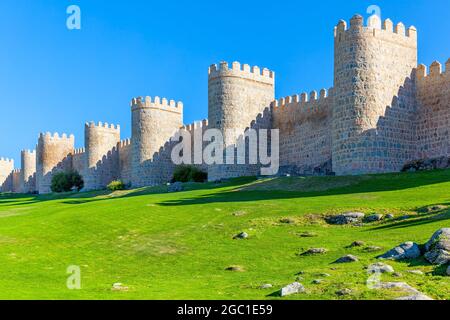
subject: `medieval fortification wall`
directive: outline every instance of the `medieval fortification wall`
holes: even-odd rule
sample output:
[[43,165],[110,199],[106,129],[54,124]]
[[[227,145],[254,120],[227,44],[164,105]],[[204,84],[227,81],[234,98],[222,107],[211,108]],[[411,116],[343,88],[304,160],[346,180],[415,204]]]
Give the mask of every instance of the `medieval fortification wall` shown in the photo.
[[[14,161],[7,159],[0,159],[0,191],[50,193],[51,178],[56,171],[72,169],[82,173],[87,190],[103,188],[114,179],[119,179],[134,187],[148,186],[169,182],[176,166],[170,158],[178,138],[187,132],[192,137],[189,161],[207,172],[210,180],[259,174],[261,165],[249,161],[249,147],[255,138],[247,129],[279,129],[280,174],[305,175],[323,175],[327,174],[348,175],[399,171],[407,161],[450,155],[450,60],[443,66],[437,61],[428,68],[417,61],[417,30],[413,27],[406,28],[402,23],[394,23],[389,19],[382,21],[376,16],[370,17],[366,23],[361,16],[355,15],[349,22],[341,20],[334,29],[334,82],[332,88],[275,99],[275,72],[239,62],[212,64],[208,71],[208,120],[183,126],[183,103],[163,98],[139,97],[131,100],[132,128],[132,139],[120,140],[120,127],[115,125],[87,123],[85,127],[85,148],[74,150],[74,136],[44,134],[40,135],[36,152],[22,151],[21,170],[14,170]],[[216,129],[223,133],[225,142],[224,155],[232,155],[233,162],[206,164],[202,158],[203,148],[209,143],[204,136],[207,129]],[[239,145],[245,145],[245,157],[239,157]],[[194,137],[205,138],[200,144],[194,145]]]

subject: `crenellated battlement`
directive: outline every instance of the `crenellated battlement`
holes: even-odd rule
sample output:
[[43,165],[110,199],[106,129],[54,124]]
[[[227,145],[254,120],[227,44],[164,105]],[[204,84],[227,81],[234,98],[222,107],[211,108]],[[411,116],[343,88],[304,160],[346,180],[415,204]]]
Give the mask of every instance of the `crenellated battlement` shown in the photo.
[[208,127],[208,120],[206,119],[201,120],[203,121],[196,121],[191,124],[185,125],[180,129],[182,129],[191,132],[197,129],[203,128],[201,129],[207,129]]
[[129,139],[126,139],[122,140],[118,143],[117,148],[122,148],[126,147],[131,146],[131,139],[127,138]]
[[26,149],[28,150],[21,150],[21,154],[23,155],[26,154],[31,156],[35,156],[36,154],[36,150],[32,150]]
[[20,174],[21,173],[21,169],[15,168],[17,169],[13,169],[12,173],[15,174]]
[[132,110],[147,108],[159,109],[167,111],[179,113],[183,113],[183,103],[180,101],[176,102],[175,100],[169,100],[166,98],[161,98],[156,95],[153,99],[149,96],[144,97],[139,97],[131,99],[131,106]]
[[435,61],[431,64],[429,68],[429,73],[427,66],[423,64],[421,64],[417,67],[416,71],[416,75],[418,80],[427,79],[435,79],[439,78],[443,76],[450,76],[450,59],[448,59],[445,65],[445,72],[441,63],[437,61]]
[[65,133],[64,132],[61,136],[59,133],[53,133],[47,132],[45,133],[40,133],[39,138],[39,140],[48,141],[74,141],[75,138],[73,134],[70,134],[69,136]]
[[222,77],[237,77],[244,78],[256,81],[270,84],[274,84],[275,78],[275,72],[270,70],[266,68],[261,68],[257,66],[251,66],[247,64],[242,64],[239,62],[233,62],[230,67],[228,62],[224,61],[218,64],[213,64],[209,67],[208,72],[210,80],[215,78]]
[[106,123],[100,122],[96,123],[92,121],[90,122],[86,122],[85,125],[86,128],[93,128],[108,129],[114,131],[120,131],[120,125],[109,124],[105,122]]
[[309,95],[306,93],[297,94],[276,100],[271,103],[271,107],[274,112],[292,111],[292,108],[299,108],[301,111],[308,112],[320,111],[320,107],[326,105],[333,93],[333,88],[331,88],[327,91],[326,89],[322,89],[318,92],[313,90]]
[[409,46],[417,46],[417,29],[413,26],[406,28],[404,24],[400,22],[395,25],[390,19],[387,19],[382,22],[378,15],[373,15],[368,19],[366,25],[364,25],[364,18],[360,15],[355,15],[350,21],[350,25],[348,26],[346,20],[340,20],[336,27],[335,26],[334,34],[336,41],[341,41],[352,38],[358,35],[361,35],[378,38],[382,40],[390,41]]
[[84,148],[77,148],[76,150],[75,148],[72,154],[75,155],[79,155],[84,154],[86,153],[86,149]]
[[13,159],[1,157],[0,160],[0,162],[11,164],[12,163],[13,165],[14,161]]

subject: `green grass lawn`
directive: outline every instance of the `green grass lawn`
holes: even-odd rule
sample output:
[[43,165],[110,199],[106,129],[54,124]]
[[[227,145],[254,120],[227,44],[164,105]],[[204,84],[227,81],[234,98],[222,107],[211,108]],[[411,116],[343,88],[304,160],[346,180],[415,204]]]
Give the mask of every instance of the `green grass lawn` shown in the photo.
[[[450,205],[450,170],[433,172],[354,177],[287,178],[260,180],[245,178],[222,184],[189,184],[183,193],[166,193],[164,187],[125,191],[39,196],[0,195],[0,299],[281,299],[270,295],[283,286],[295,281],[298,273],[303,271],[301,282],[307,289],[307,293],[287,297],[282,299],[393,299],[401,293],[368,289],[366,285],[367,275],[364,267],[376,261],[376,256],[405,241],[426,242],[437,229],[450,226],[450,210],[424,214],[417,213],[420,208],[431,205]],[[403,281],[435,299],[450,299],[450,277],[444,275],[444,269],[429,265],[422,257],[414,261],[389,262],[402,277],[383,275],[383,281]],[[411,215],[411,219],[386,221],[358,226],[331,226],[324,223],[323,215],[343,212],[355,210],[367,213],[392,213],[399,217],[405,214]],[[74,264],[81,268],[81,290],[71,290],[66,287],[67,267]],[[363,248],[346,248],[355,240],[384,248],[382,252],[366,252]],[[346,254],[357,255],[361,261],[348,264],[333,264],[334,260]],[[319,256],[299,256],[310,247],[323,247],[330,251]],[[233,236],[243,230],[251,236],[246,240],[233,240]],[[340,298],[334,292],[348,287],[354,293]],[[129,291],[113,291],[113,283],[122,283]],[[244,268],[243,272],[225,271],[227,267],[235,265]],[[316,237],[300,237],[303,232],[316,233]],[[406,270],[422,270],[424,275],[410,274]],[[289,218],[296,223],[287,224],[279,222],[283,218]],[[273,289],[259,289],[265,283],[273,284]],[[313,279],[324,279],[321,284],[312,284]],[[330,277],[323,278],[320,273],[329,273]]]

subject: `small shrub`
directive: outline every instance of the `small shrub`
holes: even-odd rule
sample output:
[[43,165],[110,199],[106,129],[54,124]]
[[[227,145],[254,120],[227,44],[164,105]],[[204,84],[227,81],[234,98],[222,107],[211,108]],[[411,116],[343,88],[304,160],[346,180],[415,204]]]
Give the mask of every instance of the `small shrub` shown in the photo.
[[205,182],[207,179],[207,173],[206,173],[195,167],[191,165],[180,165],[175,169],[172,180],[172,183],[177,182]]
[[84,182],[81,176],[78,172],[74,171],[69,171],[65,172],[61,172],[57,173],[52,177],[51,188],[52,192],[58,193],[65,192],[69,192],[73,190],[80,191],[84,186]]
[[126,188],[125,184],[121,181],[119,180],[115,180],[108,184],[107,189],[111,191],[123,190],[127,189]]

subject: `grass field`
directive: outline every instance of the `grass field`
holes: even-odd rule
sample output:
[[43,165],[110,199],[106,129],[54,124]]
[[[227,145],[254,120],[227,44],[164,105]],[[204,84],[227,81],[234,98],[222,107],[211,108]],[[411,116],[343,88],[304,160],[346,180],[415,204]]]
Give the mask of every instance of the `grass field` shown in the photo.
[[[390,299],[400,296],[399,292],[372,290],[366,286],[367,274],[364,267],[376,261],[376,256],[405,241],[426,242],[437,229],[450,226],[450,209],[424,214],[418,213],[420,208],[431,205],[450,205],[450,170],[432,172],[354,177],[323,177],[256,180],[251,178],[239,179],[223,184],[187,184],[185,192],[167,193],[164,187],[124,191],[38,196],[16,196],[4,194],[0,196],[0,299],[280,299],[270,295],[283,286],[295,281],[298,273],[302,272],[300,281],[307,289],[306,293],[287,297],[282,299]],[[413,261],[389,262],[402,277],[383,275],[383,281],[403,281],[435,299],[450,299],[450,277],[444,276],[445,270],[428,264],[422,257]],[[392,213],[397,217],[411,215],[407,220],[396,219],[358,226],[333,226],[325,224],[323,216],[355,210],[367,213]],[[66,287],[67,269],[71,264],[81,267],[81,290],[70,290]],[[355,240],[384,248],[379,252],[367,252],[363,248],[346,248]],[[302,256],[298,254],[312,247],[328,248],[328,253],[318,256]],[[356,255],[361,260],[348,264],[333,264],[334,260],[346,254]],[[233,236],[243,230],[251,236],[245,240],[233,240]],[[336,296],[336,290],[351,288],[352,294],[342,297]],[[112,290],[113,283],[122,283],[128,290],[118,291]],[[240,266],[244,271],[238,272],[224,270],[230,266]],[[424,275],[411,274],[406,270],[422,270]],[[266,282],[274,286],[270,289],[259,289]],[[284,218],[291,218],[291,224],[279,222]],[[324,279],[321,284],[312,284],[313,279]],[[306,231],[316,236],[301,237]],[[325,279],[321,273],[329,273]]]

